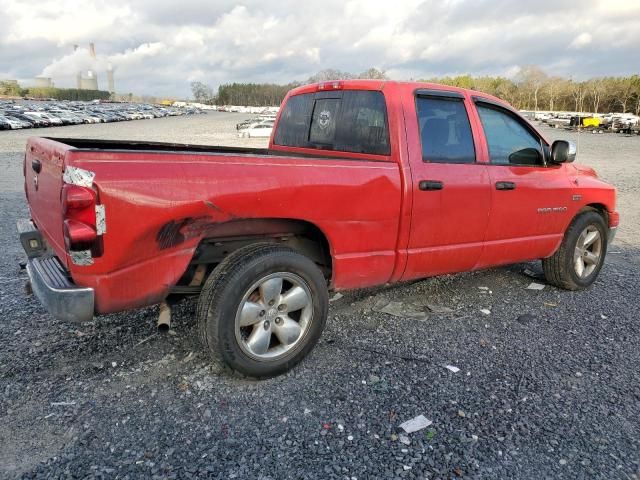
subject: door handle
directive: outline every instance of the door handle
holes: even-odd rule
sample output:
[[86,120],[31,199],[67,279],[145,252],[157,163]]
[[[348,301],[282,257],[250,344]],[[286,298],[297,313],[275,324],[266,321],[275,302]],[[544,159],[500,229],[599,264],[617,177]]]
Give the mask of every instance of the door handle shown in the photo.
[[438,190],[442,190],[444,186],[443,182],[436,180],[423,180],[419,182],[419,189],[422,191]]
[[31,164],[33,170],[38,174],[39,174],[42,168],[42,164],[40,160],[34,159]]
[[495,185],[496,190],[513,190],[516,188],[516,184],[514,182],[506,181],[497,181]]

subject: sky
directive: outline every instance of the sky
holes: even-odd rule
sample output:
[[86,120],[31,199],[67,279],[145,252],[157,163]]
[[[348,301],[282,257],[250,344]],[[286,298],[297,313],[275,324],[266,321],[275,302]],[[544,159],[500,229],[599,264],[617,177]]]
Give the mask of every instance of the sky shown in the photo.
[[[540,65],[548,74],[583,79],[591,77],[640,73],[640,0],[396,0],[392,1],[364,0],[288,0],[272,1],[182,0],[178,2],[157,0],[0,0],[0,79],[18,79],[23,86],[31,85],[35,76],[52,77],[57,87],[75,87],[77,70],[90,68],[97,72],[100,87],[105,89],[107,64],[114,66],[117,93],[188,98],[192,81],[201,81],[215,87],[226,82],[261,82],[284,83],[295,80],[302,81],[320,70],[331,68],[357,73],[372,67],[384,70],[391,79],[404,80],[459,74],[515,76],[522,65]],[[95,42],[97,58],[94,62],[88,53],[89,42]]]

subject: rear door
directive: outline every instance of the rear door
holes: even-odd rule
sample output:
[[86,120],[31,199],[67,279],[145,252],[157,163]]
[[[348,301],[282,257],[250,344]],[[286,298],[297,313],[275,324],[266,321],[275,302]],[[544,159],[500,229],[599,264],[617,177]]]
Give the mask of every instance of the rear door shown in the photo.
[[413,106],[407,106],[407,133],[412,179],[413,202],[407,264],[403,278],[408,279],[473,269],[480,257],[489,217],[490,199],[490,184],[486,165],[476,162],[477,142],[468,116],[469,102],[461,93],[436,90],[418,90]]
[[485,249],[479,266],[505,264],[545,257],[552,253],[563,236],[564,226],[568,224],[570,212],[568,208],[572,198],[572,186],[563,166],[545,163],[548,145],[526,121],[516,113],[499,105],[486,101],[476,100],[477,112],[486,138],[489,161],[487,165],[491,181],[491,211]]

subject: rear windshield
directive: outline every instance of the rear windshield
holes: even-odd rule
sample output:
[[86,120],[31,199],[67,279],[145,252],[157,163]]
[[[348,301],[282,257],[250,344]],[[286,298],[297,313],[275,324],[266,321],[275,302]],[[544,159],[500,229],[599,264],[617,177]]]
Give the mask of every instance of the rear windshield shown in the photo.
[[386,107],[383,94],[377,91],[365,91],[355,90],[350,91],[309,93],[290,97],[284,107],[274,139],[274,144],[283,146],[309,148],[381,155],[389,155],[390,150]]

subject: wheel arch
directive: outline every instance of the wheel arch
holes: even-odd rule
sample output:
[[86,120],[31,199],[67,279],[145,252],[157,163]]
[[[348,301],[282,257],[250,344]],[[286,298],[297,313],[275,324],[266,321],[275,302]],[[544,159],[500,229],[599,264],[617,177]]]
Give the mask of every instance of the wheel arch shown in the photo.
[[261,218],[259,219],[238,219],[219,223],[208,229],[199,242],[187,271],[179,283],[183,285],[192,279],[194,270],[200,265],[206,265],[210,271],[227,256],[238,249],[254,243],[265,242],[277,243],[286,245],[312,259],[319,267],[329,282],[333,279],[333,267],[332,246],[328,237],[317,225],[306,220],[286,218]]
[[579,215],[584,212],[590,211],[594,211],[600,214],[605,222],[605,225],[609,225],[609,212],[605,204],[599,203],[591,203],[586,205],[579,210],[574,217],[575,219]]

